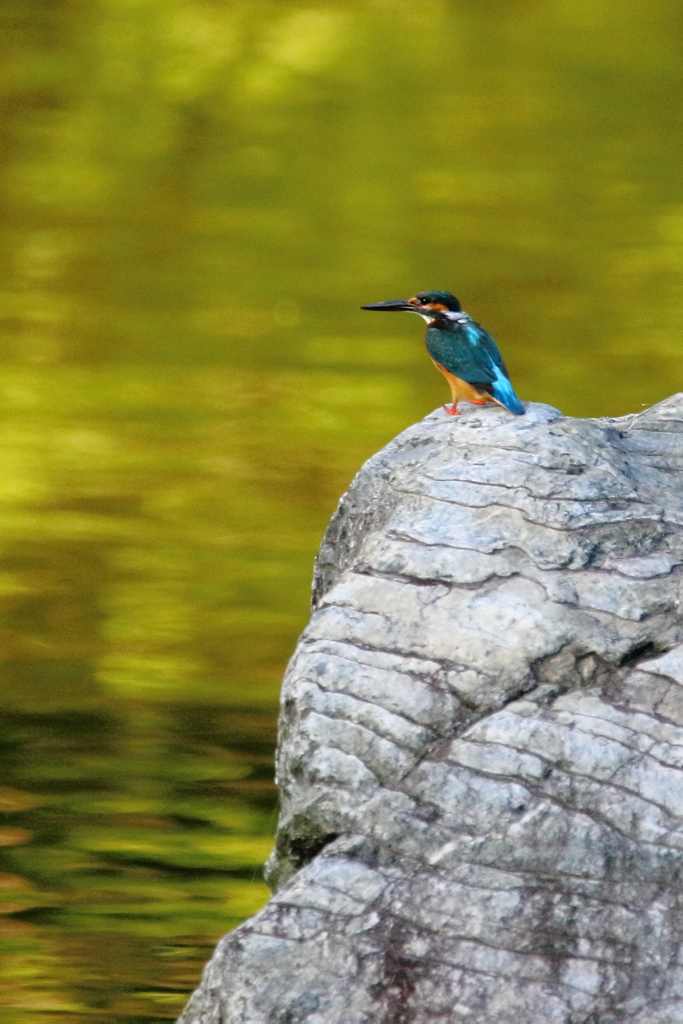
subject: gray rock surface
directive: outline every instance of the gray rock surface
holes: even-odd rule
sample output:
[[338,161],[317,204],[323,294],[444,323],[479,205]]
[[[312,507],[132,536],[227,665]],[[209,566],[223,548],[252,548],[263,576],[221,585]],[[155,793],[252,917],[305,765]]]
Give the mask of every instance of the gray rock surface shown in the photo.
[[277,776],[283,802],[275,851],[267,869],[276,893],[264,909],[221,941],[181,1019],[184,1024],[342,1024],[470,1021],[479,1024],[660,1024],[683,1021],[683,544],[683,393],[639,414],[619,419],[576,420],[534,403],[520,419],[496,408],[468,408],[457,421],[438,411],[400,435],[361,469],[332,520],[317,560],[314,612],[289,666],[283,687]]

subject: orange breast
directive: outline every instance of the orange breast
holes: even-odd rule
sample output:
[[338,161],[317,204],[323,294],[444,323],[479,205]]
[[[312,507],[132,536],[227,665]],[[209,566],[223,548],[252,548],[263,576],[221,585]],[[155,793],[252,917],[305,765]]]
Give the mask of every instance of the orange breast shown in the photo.
[[472,385],[451,373],[442,365],[432,360],[437,368],[444,376],[447,380],[450,386],[454,402],[462,400],[479,402],[483,399],[490,401],[494,401],[490,396],[483,392],[477,391]]

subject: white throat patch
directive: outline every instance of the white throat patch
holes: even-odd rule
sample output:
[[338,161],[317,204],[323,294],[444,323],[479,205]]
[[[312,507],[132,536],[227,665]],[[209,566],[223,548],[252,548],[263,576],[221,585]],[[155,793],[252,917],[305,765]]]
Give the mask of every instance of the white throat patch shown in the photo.
[[[450,311],[440,314],[440,315],[445,317],[453,323],[464,325],[471,322],[471,319],[468,314],[463,311],[456,312],[454,311]],[[439,318],[421,312],[418,313],[427,324],[432,324]]]

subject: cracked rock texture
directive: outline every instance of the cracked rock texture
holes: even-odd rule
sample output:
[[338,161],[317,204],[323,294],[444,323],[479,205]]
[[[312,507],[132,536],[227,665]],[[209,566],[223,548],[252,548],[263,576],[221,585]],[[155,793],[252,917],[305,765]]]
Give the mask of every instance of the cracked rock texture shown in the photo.
[[479,1024],[660,1024],[683,1021],[683,516],[683,394],[639,414],[619,419],[569,420],[548,406],[531,404],[520,419],[494,407],[469,408],[455,421],[440,410],[401,434],[363,467],[333,517],[318,558],[313,615],[288,669],[283,688],[277,773],[282,801],[276,848],[267,870],[276,893],[264,909],[221,941],[181,1019],[184,1024],[342,1024],[470,1021]]

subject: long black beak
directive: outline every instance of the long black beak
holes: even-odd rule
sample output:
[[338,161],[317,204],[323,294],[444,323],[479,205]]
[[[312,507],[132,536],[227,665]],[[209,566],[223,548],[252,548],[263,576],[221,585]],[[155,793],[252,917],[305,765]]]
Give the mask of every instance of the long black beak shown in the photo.
[[381,311],[401,311],[418,312],[417,307],[406,300],[394,300],[392,301],[382,302],[373,304],[365,305],[359,308],[366,310]]

